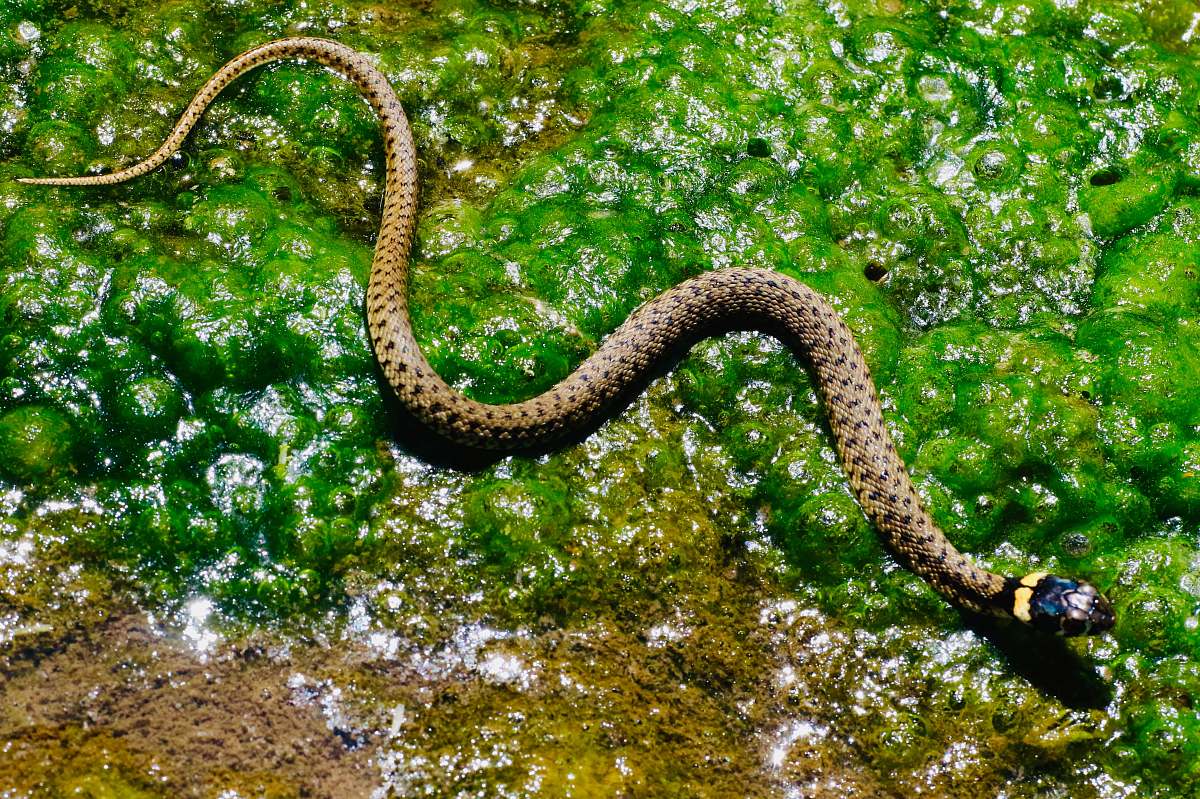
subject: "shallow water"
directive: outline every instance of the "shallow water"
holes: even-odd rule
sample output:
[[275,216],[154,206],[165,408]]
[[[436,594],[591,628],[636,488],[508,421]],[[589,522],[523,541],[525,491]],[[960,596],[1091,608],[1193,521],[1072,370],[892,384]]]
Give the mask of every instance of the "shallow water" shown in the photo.
[[[12,700],[0,714],[0,797],[51,796],[813,796],[1190,797],[1200,785],[1200,474],[1200,16],[1191,2],[983,2],[367,3],[175,2],[152,5],[13,1],[0,6],[0,687]],[[776,268],[826,293],[854,330],[878,381],[893,434],[935,516],[958,545],[989,568],[1019,575],[1041,568],[1088,576],[1108,591],[1120,621],[1110,637],[1051,642],[959,616],[887,555],[846,488],[809,378],[791,354],[757,333],[707,340],[589,439],[551,454],[452,468],[443,449],[392,422],[363,328],[362,298],[380,199],[382,153],[368,108],[340,77],[310,65],[282,62],[244,78],[215,104],[176,162],[134,183],[88,191],[20,186],[12,177],[109,170],[153,151],[193,91],[230,55],[284,34],[327,35],[375,55],[409,110],[421,156],[422,204],[412,298],[417,333],[439,373],[481,401],[523,399],[559,380],[638,304],[691,274],[732,265]]]

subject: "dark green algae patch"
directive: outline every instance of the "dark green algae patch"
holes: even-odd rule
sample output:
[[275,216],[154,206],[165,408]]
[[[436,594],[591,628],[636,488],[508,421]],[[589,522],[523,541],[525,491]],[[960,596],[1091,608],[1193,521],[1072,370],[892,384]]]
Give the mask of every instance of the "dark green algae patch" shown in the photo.
[[[8,673],[101,614],[115,592],[177,619],[180,635],[203,651],[209,629],[364,652],[370,666],[325,674],[346,747],[372,747],[380,796],[1195,796],[1200,787],[1200,66],[1194,5],[1184,2],[579,3],[75,4],[17,0],[0,5],[0,326],[0,636]],[[178,160],[138,182],[93,191],[21,187],[12,177],[110,170],[152,152],[196,87],[230,55],[271,37],[297,33],[330,36],[376,55],[413,117],[424,186],[412,299],[417,332],[438,372],[481,401],[527,398],[562,377],[640,302],[699,271],[736,265],[775,268],[825,292],[855,330],[879,384],[894,435],[934,513],[955,542],[989,568],[1016,574],[1044,568],[1090,577],[1109,592],[1120,620],[1112,636],[1062,645],[967,621],[888,559],[845,486],[810,381],[791,354],[756,333],[706,341],[589,440],[543,457],[511,457],[471,472],[431,463],[427,446],[391,425],[363,328],[362,299],[380,196],[381,149],[367,107],[339,77],[305,64],[279,63],[244,79],[212,108]],[[161,753],[86,732],[104,719],[35,727],[7,710],[0,733],[0,796],[299,795],[304,783],[186,770]],[[69,762],[38,757],[49,745],[75,752]]]

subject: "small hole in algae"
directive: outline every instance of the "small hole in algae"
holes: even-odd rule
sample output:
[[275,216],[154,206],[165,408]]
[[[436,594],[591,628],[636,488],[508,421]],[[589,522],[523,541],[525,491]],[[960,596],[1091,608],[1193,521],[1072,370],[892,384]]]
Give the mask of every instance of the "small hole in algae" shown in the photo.
[[1098,171],[1092,175],[1089,181],[1092,186],[1106,186],[1118,183],[1121,179],[1121,174],[1117,169],[1110,167]]
[[746,151],[749,156],[760,158],[764,158],[770,156],[770,148],[768,142],[762,138],[754,137],[747,142]]
[[888,271],[883,265],[876,262],[869,262],[864,269],[864,275],[871,281],[878,281],[887,275]]

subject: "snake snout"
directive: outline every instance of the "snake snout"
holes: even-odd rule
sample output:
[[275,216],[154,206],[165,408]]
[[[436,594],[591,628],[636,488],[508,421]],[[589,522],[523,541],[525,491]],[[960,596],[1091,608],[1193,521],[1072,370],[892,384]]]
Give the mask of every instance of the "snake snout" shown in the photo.
[[1111,630],[1115,623],[1115,615],[1109,602],[1095,587],[1087,583],[1079,583],[1075,590],[1067,592],[1064,597],[1067,603],[1067,609],[1062,619],[1061,625],[1063,634],[1069,636],[1075,635],[1098,634]]

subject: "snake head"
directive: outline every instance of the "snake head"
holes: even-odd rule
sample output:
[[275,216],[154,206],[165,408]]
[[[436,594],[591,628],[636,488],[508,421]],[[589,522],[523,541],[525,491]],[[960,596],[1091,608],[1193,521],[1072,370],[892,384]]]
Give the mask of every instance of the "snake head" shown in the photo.
[[1028,575],[1020,580],[1014,591],[1013,615],[1040,630],[1065,636],[1076,636],[1102,633],[1111,629],[1115,622],[1115,615],[1108,600],[1091,584],[1040,572]]

